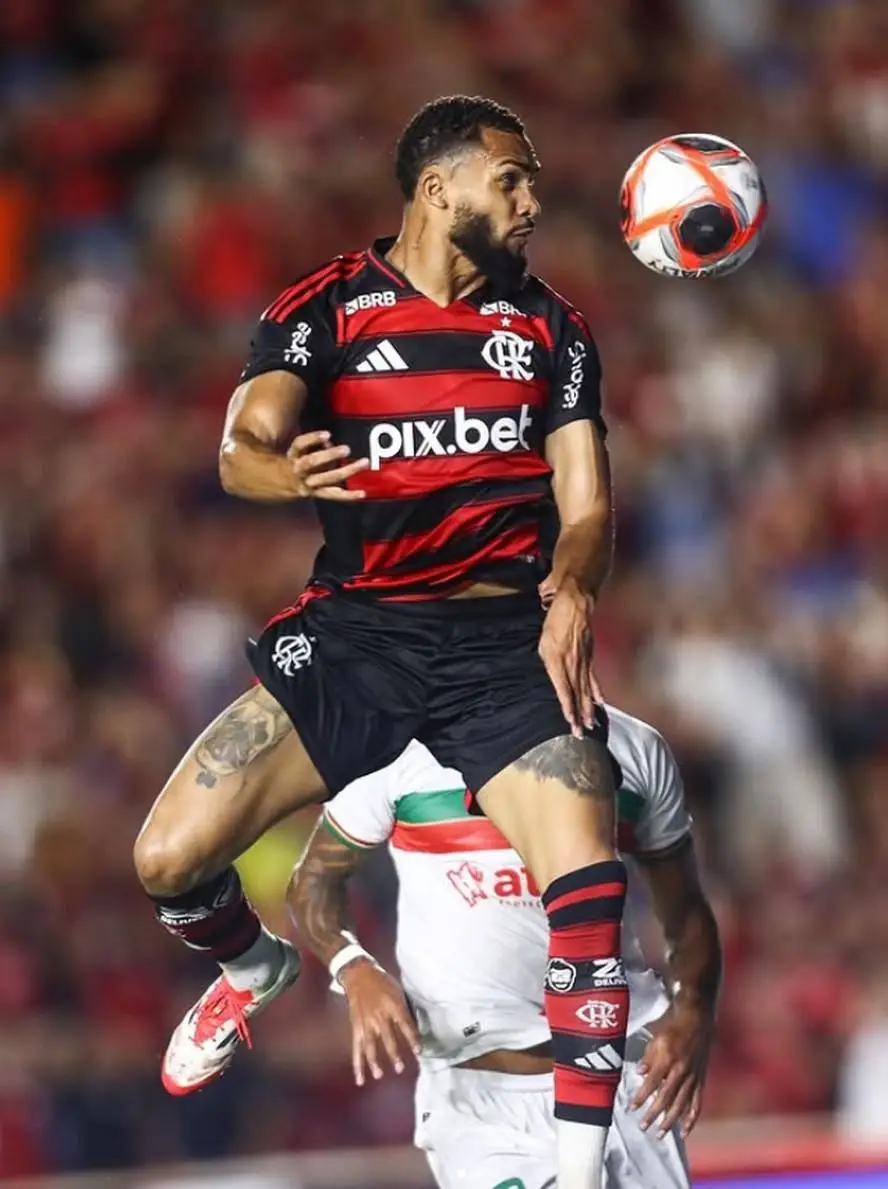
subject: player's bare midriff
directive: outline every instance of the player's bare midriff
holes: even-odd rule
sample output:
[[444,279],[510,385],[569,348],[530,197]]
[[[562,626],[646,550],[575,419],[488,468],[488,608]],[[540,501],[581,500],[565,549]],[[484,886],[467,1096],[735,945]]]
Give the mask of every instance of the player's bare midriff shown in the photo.
[[447,599],[483,598],[510,595],[519,593],[515,588],[502,586],[497,584],[480,582],[473,584],[468,588],[447,596]]
[[459,1064],[456,1068],[477,1070],[527,1076],[539,1074],[551,1073],[553,1069],[551,1042],[547,1041],[530,1048],[521,1050],[497,1049]]

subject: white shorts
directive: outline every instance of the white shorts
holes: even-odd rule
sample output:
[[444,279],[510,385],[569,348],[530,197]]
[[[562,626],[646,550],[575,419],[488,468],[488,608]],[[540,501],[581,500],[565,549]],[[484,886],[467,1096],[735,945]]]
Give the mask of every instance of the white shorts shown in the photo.
[[[456,1068],[421,1072],[417,1083],[415,1145],[425,1152],[439,1189],[555,1189],[557,1170],[551,1075],[523,1076]],[[654,1132],[644,1133],[639,1128],[644,1112],[628,1109],[642,1079],[634,1063],[625,1065],[606,1156],[606,1189],[688,1189],[690,1181],[684,1145],[676,1129],[660,1141]]]

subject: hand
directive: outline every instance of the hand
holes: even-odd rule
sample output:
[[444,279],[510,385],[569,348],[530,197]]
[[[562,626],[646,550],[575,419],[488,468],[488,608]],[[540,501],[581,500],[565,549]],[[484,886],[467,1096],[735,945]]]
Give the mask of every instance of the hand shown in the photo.
[[299,435],[292,442],[287,452],[296,480],[297,494],[304,498],[326,499],[343,502],[351,502],[363,499],[365,494],[364,490],[345,488],[345,481],[370,467],[369,459],[364,458],[339,465],[351,453],[348,446],[329,446],[331,436],[328,431],[315,431]]
[[383,1072],[379,1058],[379,1043],[384,1048],[396,1073],[403,1073],[404,1065],[399,1052],[399,1045],[405,1042],[416,1057],[420,1051],[419,1037],[400,985],[386,972],[367,959],[359,958],[344,967],[338,976],[347,996],[352,1032],[352,1056],[356,1085],[364,1085],[364,1062],[375,1080],[381,1079]]
[[646,1076],[633,1102],[635,1110],[650,1103],[640,1127],[645,1131],[660,1118],[658,1134],[661,1139],[679,1122],[683,1138],[687,1138],[699,1118],[703,1091],[714,1030],[714,1018],[704,1009],[673,1006],[652,1027],[653,1035],[637,1068]]
[[595,704],[604,701],[592,669],[593,639],[591,625],[594,602],[593,598],[578,587],[564,586],[555,590],[548,578],[538,588],[546,613],[538,652],[553,684],[563,712],[574,736],[581,739],[585,728],[592,729],[595,721]]

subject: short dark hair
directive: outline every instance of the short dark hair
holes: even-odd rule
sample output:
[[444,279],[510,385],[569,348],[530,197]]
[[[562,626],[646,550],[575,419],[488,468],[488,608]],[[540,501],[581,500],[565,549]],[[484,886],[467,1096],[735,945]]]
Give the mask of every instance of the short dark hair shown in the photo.
[[453,95],[439,98],[424,105],[409,122],[398,140],[395,157],[396,176],[405,199],[410,201],[414,196],[419,177],[426,165],[467,144],[480,143],[483,130],[489,128],[525,136],[524,124],[514,112],[494,100],[478,96]]

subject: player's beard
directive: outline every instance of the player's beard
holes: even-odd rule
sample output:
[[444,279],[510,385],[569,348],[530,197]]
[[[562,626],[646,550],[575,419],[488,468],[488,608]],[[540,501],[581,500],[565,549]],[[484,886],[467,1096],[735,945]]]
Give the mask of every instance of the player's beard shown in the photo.
[[450,235],[451,241],[495,287],[508,291],[519,287],[526,273],[527,263],[523,253],[510,250],[507,245],[496,240],[490,218],[464,205],[456,209]]

